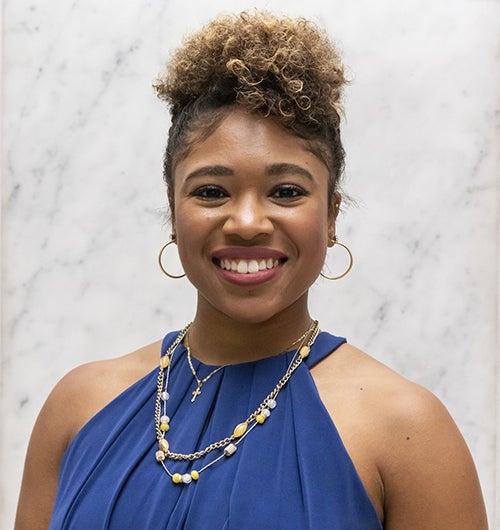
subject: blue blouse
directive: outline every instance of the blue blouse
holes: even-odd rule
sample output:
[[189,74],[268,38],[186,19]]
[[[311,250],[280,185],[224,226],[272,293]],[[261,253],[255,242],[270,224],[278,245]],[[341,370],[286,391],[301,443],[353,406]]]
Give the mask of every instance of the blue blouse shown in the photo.
[[[321,332],[316,340],[309,355],[293,374],[276,399],[277,405],[263,425],[259,425],[242,440],[234,456],[224,457],[200,474],[199,479],[188,484],[174,484],[155,457],[157,446],[154,418],[157,376],[157,368],[132,385],[94,416],[79,432],[66,450],[61,465],[58,488],[50,529],[107,529],[160,530],[277,529],[298,530],[313,529],[372,530],[383,528],[330,416],[320,398],[309,369],[344,343],[345,339]],[[177,347],[170,371],[168,411],[171,426],[167,436],[172,452],[192,453],[226,437],[257,408],[285,373],[294,353],[289,352],[258,361],[227,366],[211,377],[202,387],[200,395],[191,403],[192,393],[197,386],[187,362],[183,344]],[[220,454],[216,451],[195,462],[166,461],[169,471],[183,474],[193,469],[200,469]],[[201,380],[214,369],[193,359],[194,366]],[[178,331],[165,336],[162,347],[163,354],[176,338]]]

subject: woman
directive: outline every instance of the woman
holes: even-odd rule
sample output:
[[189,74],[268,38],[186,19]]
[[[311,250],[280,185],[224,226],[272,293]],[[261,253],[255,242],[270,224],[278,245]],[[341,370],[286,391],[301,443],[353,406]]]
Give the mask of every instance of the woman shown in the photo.
[[335,223],[341,202],[340,183],[344,156],[339,130],[344,72],[338,53],[324,34],[308,21],[283,19],[259,12],[217,19],[185,41],[156,85],[159,96],[169,103],[172,119],[164,167],[171,213],[172,239],[160,252],[160,266],[168,274],[168,253],[176,243],[186,276],[198,292],[194,320],[182,330],[168,333],[164,340],[120,358],[81,366],[64,377],[49,397],[40,414],[30,442],[15,528],[298,528],[374,529],[379,528],[487,528],[486,516],[474,464],[461,435],[442,404],[433,395],[390,370],[339,337],[321,331],[308,311],[308,290],[321,273],[328,246],[351,253],[337,238]]

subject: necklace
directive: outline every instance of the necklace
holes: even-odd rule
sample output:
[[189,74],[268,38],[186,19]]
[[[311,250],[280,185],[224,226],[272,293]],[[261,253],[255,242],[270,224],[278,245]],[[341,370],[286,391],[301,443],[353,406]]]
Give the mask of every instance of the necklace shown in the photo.
[[[157,384],[157,393],[155,405],[155,428],[158,445],[155,457],[175,484],[188,484],[199,479],[200,474],[221,459],[230,457],[237,451],[239,443],[257,426],[264,424],[277,404],[276,399],[280,391],[287,383],[293,373],[309,354],[310,349],[319,333],[318,321],[313,321],[310,327],[303,336],[297,349],[293,355],[290,364],[282,377],[253,413],[249,415],[247,419],[237,425],[232,434],[221,440],[212,443],[206,447],[194,453],[185,454],[172,452],[165,436],[170,428],[167,413],[167,403],[169,398],[168,387],[171,363],[176,349],[186,335],[192,323],[190,323],[180,332],[175,340],[160,360]],[[183,474],[171,472],[164,461],[168,459],[176,461],[195,461],[216,450],[223,451],[219,455],[199,469],[193,469],[188,473]]]
[[193,403],[196,399],[201,393],[201,388],[203,384],[207,382],[210,378],[222,369],[228,365],[223,365],[218,367],[211,372],[204,378],[200,380],[195,369],[193,365],[191,355],[191,351],[188,342],[188,335],[184,342],[187,352],[187,360],[191,371],[195,379],[197,384],[197,388],[192,392],[192,396],[191,402]]
[[[222,365],[216,368],[205,377],[200,380],[196,371],[193,365],[190,346],[189,345],[189,335],[186,331],[186,335],[184,340],[184,344],[187,351],[187,358],[188,364],[195,380],[197,384],[197,388],[192,392],[192,397],[191,402],[192,404],[201,393],[201,389],[202,385],[208,381],[211,377],[224,368],[229,365]],[[306,335],[312,330],[310,326],[302,335],[295,340],[287,347],[285,351],[289,351],[296,344],[305,339]]]

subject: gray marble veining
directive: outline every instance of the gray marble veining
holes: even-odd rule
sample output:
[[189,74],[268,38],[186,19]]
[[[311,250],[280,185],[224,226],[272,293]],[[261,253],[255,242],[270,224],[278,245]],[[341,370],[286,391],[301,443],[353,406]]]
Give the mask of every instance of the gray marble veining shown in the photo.
[[[28,437],[39,409],[51,388],[62,375],[81,362],[122,354],[161,337],[165,331],[182,326],[193,314],[193,289],[184,281],[168,281],[156,267],[156,253],[170,234],[164,220],[166,202],[160,169],[168,122],[165,107],[155,98],[151,85],[171,49],[185,32],[228,8],[222,0],[215,0],[201,10],[186,9],[180,1],[158,2],[77,0],[55,5],[48,0],[4,0],[2,220],[3,277],[2,426],[2,528],[11,528]],[[496,352],[498,296],[499,63],[497,25],[500,7],[495,0],[436,1],[422,6],[421,1],[330,2],[327,10],[322,1],[278,0],[252,3],[278,12],[309,17],[324,25],[341,46],[353,80],[346,94],[346,121],[344,129],[347,159],[345,190],[354,200],[345,207],[338,226],[340,237],[354,250],[355,268],[342,282],[318,281],[311,294],[312,307],[323,328],[342,335],[409,378],[427,387],[442,399],[461,428],[476,461],[493,527],[495,517],[498,359]],[[233,12],[250,6],[239,0],[230,4]]]

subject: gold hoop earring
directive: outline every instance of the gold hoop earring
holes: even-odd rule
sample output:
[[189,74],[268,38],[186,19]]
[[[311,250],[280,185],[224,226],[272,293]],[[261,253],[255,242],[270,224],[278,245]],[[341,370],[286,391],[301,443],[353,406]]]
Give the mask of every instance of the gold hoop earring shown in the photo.
[[337,236],[334,236],[331,241],[332,243],[332,249],[336,245],[343,247],[347,252],[349,256],[349,264],[345,272],[340,275],[336,276],[328,276],[321,272],[320,271],[320,275],[324,278],[328,280],[336,280],[340,279],[344,277],[349,273],[352,268],[353,264],[353,256],[351,251],[348,246],[338,241]]
[[167,272],[162,263],[162,257],[163,253],[168,246],[174,243],[176,243],[175,238],[176,237],[172,236],[170,241],[165,244],[161,249],[159,253],[158,260],[159,266],[161,270],[164,274],[170,278],[174,279],[178,279],[182,278],[186,276],[184,272],[182,275],[174,275]]

